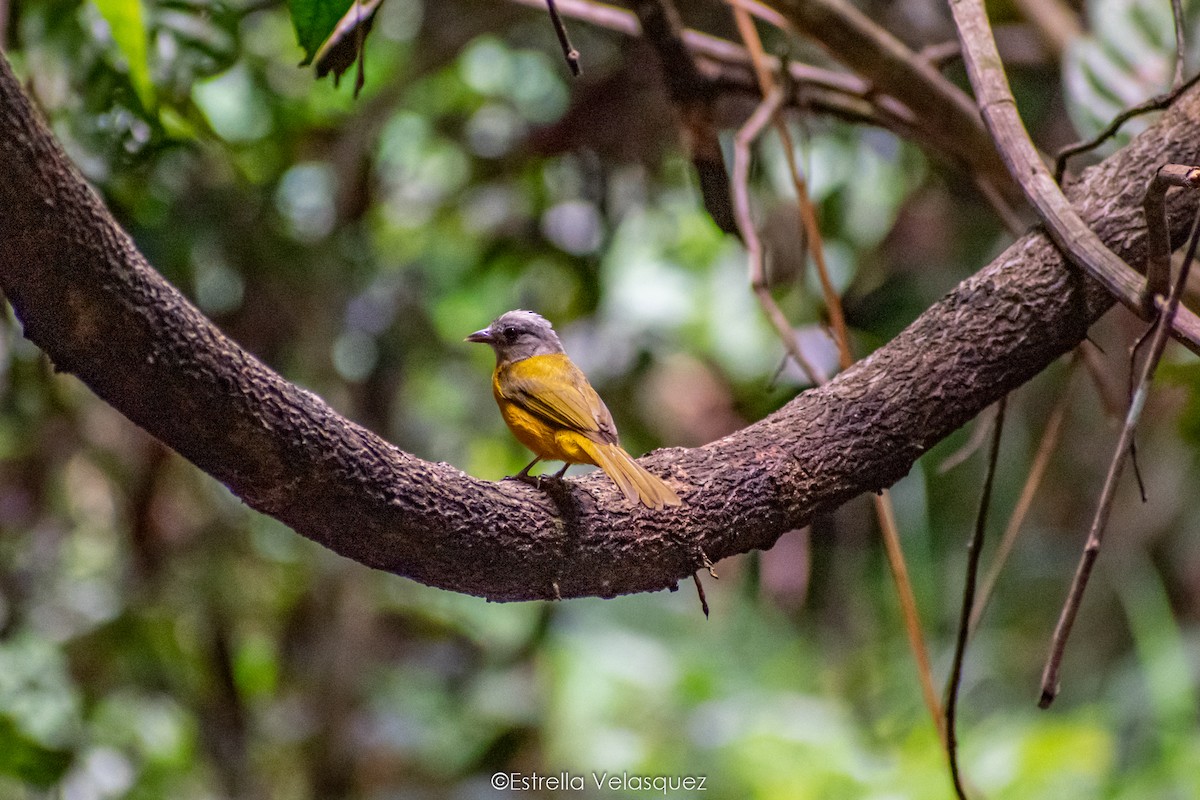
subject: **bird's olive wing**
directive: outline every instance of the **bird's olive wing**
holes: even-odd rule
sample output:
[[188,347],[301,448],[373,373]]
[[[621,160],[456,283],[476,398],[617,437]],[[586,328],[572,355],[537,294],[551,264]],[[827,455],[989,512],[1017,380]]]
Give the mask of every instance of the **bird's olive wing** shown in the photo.
[[617,431],[609,411],[581,371],[563,355],[529,357],[510,365],[501,381],[502,392],[506,398],[553,425],[576,430],[598,441],[609,443],[617,441]]

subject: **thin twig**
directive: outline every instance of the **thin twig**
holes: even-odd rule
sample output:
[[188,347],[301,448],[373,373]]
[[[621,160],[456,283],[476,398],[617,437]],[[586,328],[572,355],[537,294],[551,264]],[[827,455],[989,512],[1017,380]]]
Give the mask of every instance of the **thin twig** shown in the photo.
[[[785,66],[798,88],[787,104],[828,113],[853,122],[863,122],[884,127],[900,136],[917,142],[931,155],[948,160],[975,175],[988,176],[980,179],[987,183],[1005,185],[1004,196],[1016,195],[1007,189],[1012,183],[994,168],[995,156],[972,135],[957,136],[947,129],[945,114],[918,114],[898,96],[884,90],[874,78],[866,80],[854,74],[825,69],[794,61]],[[555,0],[561,15],[634,37],[643,35],[636,15],[631,11],[591,0]],[[716,65],[749,70],[752,63],[746,49],[730,41],[691,29],[682,31],[682,40],[694,56]],[[753,91],[754,77],[748,73],[736,88],[745,91]],[[540,9],[545,0],[509,0],[514,3]],[[779,59],[768,55],[767,63],[776,75],[783,69]],[[762,5],[749,0],[732,0],[748,7]],[[755,14],[763,20],[775,23],[770,14]],[[888,75],[886,62],[878,71]],[[920,97],[920,88],[907,93]],[[852,50],[854,43],[839,43]]]
[[[1036,210],[1053,242],[1075,264],[1083,268],[1115,297],[1142,318],[1148,318],[1143,302],[1144,279],[1113,253],[1081,219],[1047,169],[1033,145],[1021,120],[999,56],[982,0],[951,0],[951,8],[963,47],[964,59],[985,122],[1010,172]],[[1173,335],[1195,352],[1200,353],[1200,317],[1181,308],[1174,320]]]
[[725,0],[735,11],[741,11],[766,22],[788,33],[795,33],[795,30],[789,20],[777,11],[756,0]]
[[[883,492],[875,497],[875,507],[897,593],[924,697],[935,726],[944,742],[943,718],[937,700],[922,627],[913,589],[900,543],[900,538],[889,493]],[[839,353],[839,362],[842,369],[848,369],[854,361],[840,299],[831,281],[824,257],[822,238],[806,181],[795,159],[793,143],[785,122],[776,113],[775,123],[781,139],[796,192],[803,230],[819,276]],[[765,53],[752,19],[734,0],[730,0],[741,36],[751,56],[764,98],[776,91],[773,74],[766,67]]]
[[1175,41],[1175,55],[1174,74],[1172,84],[1173,90],[1177,90],[1183,85],[1184,63],[1186,53],[1185,34],[1184,28],[1185,22],[1182,6],[1182,0],[1171,0]]
[[971,614],[969,632],[973,635],[990,601],[1002,571],[1013,548],[1032,503],[1050,462],[1051,457],[1058,444],[1071,397],[1076,367],[1080,360],[1078,348],[1069,365],[1065,384],[1052,410],[1021,493],[1007,524],[988,571],[980,586]]
[[1090,139],[1080,141],[1062,148],[1055,156],[1055,182],[1061,185],[1067,160],[1076,155],[1095,149],[1117,133],[1124,123],[1135,117],[1155,111],[1166,109],[1184,92],[1200,80],[1200,72],[1169,91],[1152,97],[1120,113],[1100,132]]
[[702,583],[697,570],[692,576],[704,616],[708,619],[710,615],[710,610],[707,602],[705,590]]
[[556,0],[545,0],[549,14],[563,53],[564,57],[573,76],[578,77],[582,74],[579,51],[571,44],[564,22],[559,14],[556,4]]
[[895,36],[846,0],[776,0],[776,6],[793,24],[799,32],[816,40],[836,59],[867,79],[881,92],[895,97],[912,110],[934,141],[940,142],[945,152],[970,164],[970,171],[993,185],[1006,197],[1020,199],[1020,193],[992,146],[974,103],[964,92]]
[[889,565],[897,590],[909,645],[916,661],[924,701],[943,745],[947,742],[945,718],[932,681],[932,672],[910,578],[899,542],[899,533],[889,492],[884,490],[873,496],[877,518],[880,522]]
[[945,741],[951,777],[958,799],[967,800],[967,795],[963,786],[958,763],[956,729],[956,712],[966,647],[969,636],[971,612],[974,606],[977,575],[986,531],[986,523],[997,466],[1007,399],[1005,395],[998,402],[984,480],[973,533],[968,545],[968,555],[959,626],[952,665],[946,688],[945,719],[946,734]]
[[987,439],[993,421],[992,417],[994,405],[986,409],[977,416],[970,435],[966,443],[943,460],[937,467],[937,474],[942,475],[954,469],[966,461],[983,446]]
[[807,359],[800,348],[793,329],[771,294],[765,277],[762,244],[752,217],[749,196],[750,147],[780,108],[783,98],[783,92],[776,90],[761,102],[744,126],[735,135],[732,189],[735,218],[738,230],[747,248],[749,275],[752,289],[788,352],[815,386],[826,382],[827,376]]
[[[1136,378],[1137,354],[1144,345],[1151,340],[1156,327],[1152,325],[1141,335],[1130,349],[1129,356],[1126,407],[1133,402],[1137,387]],[[1137,449],[1136,432],[1131,435],[1129,446],[1129,454],[1131,466],[1136,482],[1140,499],[1142,503],[1148,502],[1147,492],[1140,468]]]
[[1154,324],[1155,332],[1142,369],[1138,385],[1127,412],[1124,425],[1112,458],[1083,553],[1053,636],[1051,647],[1042,679],[1039,707],[1048,708],[1059,692],[1061,664],[1066,644],[1081,603],[1082,596],[1097,558],[1126,455],[1146,400],[1152,378],[1163,353],[1173,317],[1178,311],[1190,268],[1200,241],[1200,212],[1198,212],[1192,227],[1187,253],[1165,305],[1159,302],[1159,316]]
[[1149,298],[1157,295],[1166,296],[1170,288],[1170,267],[1171,255],[1169,225],[1167,218],[1166,197],[1169,187],[1181,187],[1191,189],[1200,188],[1200,168],[1167,163],[1157,170],[1145,193],[1143,205],[1147,228],[1147,243],[1146,292]]
[[1093,344],[1086,342],[1080,345],[1077,351],[1082,353],[1083,362],[1103,408],[1104,412],[1108,417],[1118,420],[1123,417],[1124,411],[1128,406],[1128,397],[1123,395],[1106,372],[1104,362],[1100,359],[1101,350]]
[[[823,238],[805,178],[796,160],[794,143],[785,121],[777,113],[774,120],[797,196],[797,205],[806,243],[816,268],[839,355],[839,367],[844,370],[853,364],[854,358],[850,349],[848,332],[840,299],[830,277],[824,254]],[[775,87],[775,79],[766,61],[764,48],[749,12],[733,0],[729,0],[734,6],[735,21],[752,60],[763,97],[769,96]]]

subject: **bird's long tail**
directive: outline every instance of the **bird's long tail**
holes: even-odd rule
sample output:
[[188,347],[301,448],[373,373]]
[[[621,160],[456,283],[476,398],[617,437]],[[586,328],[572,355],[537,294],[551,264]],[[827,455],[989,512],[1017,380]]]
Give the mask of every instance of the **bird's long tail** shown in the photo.
[[669,505],[681,505],[682,502],[674,490],[661,479],[648,472],[632,459],[619,445],[589,442],[587,447],[595,462],[613,481],[629,500],[641,503],[650,508],[657,509]]

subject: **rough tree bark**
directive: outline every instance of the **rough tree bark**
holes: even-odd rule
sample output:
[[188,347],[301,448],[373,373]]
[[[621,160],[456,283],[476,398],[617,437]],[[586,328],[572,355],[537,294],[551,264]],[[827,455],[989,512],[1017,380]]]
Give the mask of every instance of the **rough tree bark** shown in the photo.
[[[33,110],[5,61],[0,57],[0,285],[24,326],[25,335],[45,351],[60,371],[71,372],[122,413],[231,489],[249,505],[353,560],[440,587],[500,600],[613,595],[673,587],[704,561],[773,545],[778,536],[861,493],[888,486],[903,476],[922,453],[1004,394],[1016,388],[1082,340],[1089,325],[1113,304],[1108,294],[1065,263],[1043,234],[1032,232],[925,312],[896,339],[822,388],[806,392],[769,417],[704,448],[658,450],[643,462],[671,482],[686,502],[683,508],[654,512],[624,502],[607,477],[591,474],[549,494],[519,483],[478,481],[450,465],[422,461],[339,416],[319,398],[287,382],[220,333],[197,309],[152,269],[79,175]],[[1200,92],[1192,91],[1136,142],[1087,173],[1071,192],[1083,217],[1118,254],[1134,265],[1143,261],[1144,231],[1139,205],[1144,187],[1160,163],[1191,160],[1200,142]],[[1194,208],[1193,199],[1177,195],[1170,202],[1171,225],[1178,237]]]

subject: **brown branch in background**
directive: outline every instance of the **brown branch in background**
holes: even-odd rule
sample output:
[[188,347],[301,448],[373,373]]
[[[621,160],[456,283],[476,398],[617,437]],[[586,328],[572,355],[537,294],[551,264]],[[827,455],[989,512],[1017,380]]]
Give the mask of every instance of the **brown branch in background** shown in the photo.
[[[840,369],[847,369],[854,361],[850,346],[841,301],[831,280],[824,254],[823,239],[805,178],[797,163],[794,144],[786,122],[776,113],[774,120],[776,130],[780,138],[797,198],[797,207],[806,243],[817,272],[839,355]],[[775,78],[767,64],[762,43],[749,12],[737,4],[737,0],[729,0],[734,6],[735,20],[741,36],[751,56],[762,96],[767,98],[775,88]]]
[[1122,393],[1107,373],[1104,362],[1100,358],[1102,351],[1095,345],[1089,342],[1084,342],[1076,351],[1082,354],[1083,363],[1103,408],[1105,414],[1114,419],[1118,420],[1123,417],[1124,411],[1128,405],[1129,397]]
[[1039,708],[1048,708],[1059,692],[1061,664],[1067,642],[1100,548],[1111,510],[1117,484],[1149,391],[1149,387],[1164,350],[1174,315],[1178,312],[1190,269],[1200,238],[1200,213],[1196,215],[1187,252],[1166,304],[1159,303],[1159,316],[1154,325],[1154,335],[1110,465],[1084,549],[1052,639],[1050,653],[1043,673]]
[[1179,95],[1200,80],[1200,72],[1172,90],[1155,96],[1120,113],[1100,132],[1090,139],[1077,142],[1060,149],[1055,157],[1055,169],[1054,178],[1056,183],[1061,184],[1065,173],[1067,159],[1077,155],[1095,149],[1117,133],[1124,123],[1137,116],[1167,108],[1177,99]]
[[1184,82],[1184,72],[1186,51],[1185,34],[1185,20],[1181,0],[1171,0],[1175,41],[1175,54],[1174,73],[1172,83],[1172,91],[1180,90]]
[[[878,86],[853,74],[825,69],[800,62],[790,62],[785,66],[791,81],[787,105],[830,115],[851,122],[879,126],[919,145],[933,158],[947,160],[975,175],[990,189],[984,195],[990,199],[1002,196],[1020,202],[1020,197],[1005,174],[1004,192],[998,192],[983,178],[995,172],[989,165],[998,160],[989,148],[976,148],[969,137],[963,139],[947,136],[941,117],[921,117],[895,96],[880,92]],[[727,40],[691,29],[683,29],[679,37],[710,77],[715,90],[758,94],[751,59],[745,48]],[[634,37],[642,35],[642,27],[636,15],[630,11],[590,0],[555,0],[561,15]],[[751,0],[732,0],[775,25],[776,17],[756,11],[764,6]],[[785,68],[776,57],[766,56],[766,64],[773,74],[779,75]],[[510,0],[516,4],[541,9],[545,0]],[[780,26],[791,25],[786,18]]]
[[937,467],[937,474],[942,475],[956,468],[966,461],[977,451],[981,448],[986,441],[992,425],[994,410],[994,405],[978,415],[967,442],[944,459]]
[[564,23],[558,11],[555,0],[545,0],[552,23],[566,62],[573,76],[577,77],[581,76],[580,54],[571,43]]
[[[1084,269],[1120,301],[1142,318],[1147,318],[1154,310],[1147,306],[1143,279],[1111,251],[1081,219],[1050,174],[1033,145],[1021,120],[999,57],[982,0],[951,0],[951,7],[963,46],[964,58],[985,121],[1006,164],[1036,210],[1050,237],[1072,262]],[[1200,353],[1200,317],[1182,308],[1174,319],[1174,332],[1178,339],[1195,352]]]
[[655,49],[670,99],[677,113],[685,147],[696,169],[703,203],[716,225],[725,233],[737,233],[738,229],[732,208],[730,186],[716,124],[713,105],[717,94],[711,81],[700,72],[683,37],[683,26],[672,0],[636,0],[634,7],[645,38]]
[[[944,741],[943,717],[937,700],[922,627],[914,593],[904,558],[889,492],[885,490],[875,496],[874,503],[910,644],[916,663],[923,695],[935,727]],[[807,183],[796,161],[794,145],[785,121],[776,112],[774,122],[782,143],[797,196],[798,210],[807,245],[815,263],[838,349],[841,370],[848,369],[854,361],[840,299],[831,281],[825,260],[822,239],[814,207],[807,189]],[[751,56],[764,99],[770,97],[776,90],[774,76],[766,64],[765,52],[750,14],[734,0],[730,0],[739,32]]]
[[883,490],[873,496],[875,511],[880,524],[888,562],[901,604],[902,614],[910,649],[916,661],[923,699],[934,722],[941,742],[945,745],[947,738],[944,714],[932,682],[932,671],[914,598],[911,581],[900,544],[898,528],[889,491]]
[[771,294],[765,274],[762,242],[753,219],[749,196],[750,147],[782,106],[783,94],[777,90],[762,101],[746,123],[735,135],[732,190],[735,222],[747,249],[750,282],[755,295],[788,352],[814,385],[824,384],[829,378],[807,359],[800,347],[793,329]]
[[1152,296],[1167,296],[1170,289],[1170,270],[1171,252],[1166,200],[1167,190],[1172,187],[1195,189],[1200,187],[1200,168],[1175,164],[1166,164],[1159,168],[1147,189],[1143,205],[1147,228],[1146,291]]
[[992,597],[1000,575],[1014,546],[1028,512],[1060,439],[1072,392],[1075,369],[1080,359],[1078,348],[1071,360],[1065,385],[1054,405],[1017,503],[1010,517],[989,569],[980,587],[969,621],[969,635],[973,635]]
[[697,570],[691,575],[696,589],[701,606],[702,611],[706,619],[710,618],[710,609],[706,597],[706,593]]
[[991,184],[1007,199],[1019,201],[1021,195],[995,150],[974,104],[968,96],[899,40],[845,0],[779,0],[778,8],[799,31],[820,43],[833,57],[870,81],[879,92],[892,96],[911,109],[922,128],[944,153],[962,161],[981,180]]
[[950,675],[947,681],[945,711],[945,742],[952,782],[959,800],[967,800],[958,765],[956,726],[956,711],[966,647],[969,639],[970,619],[975,600],[975,593],[978,571],[986,530],[986,524],[996,472],[1005,415],[1006,401],[1006,396],[998,401],[984,480],[973,533],[968,545],[968,555],[962,601],[960,620]]

